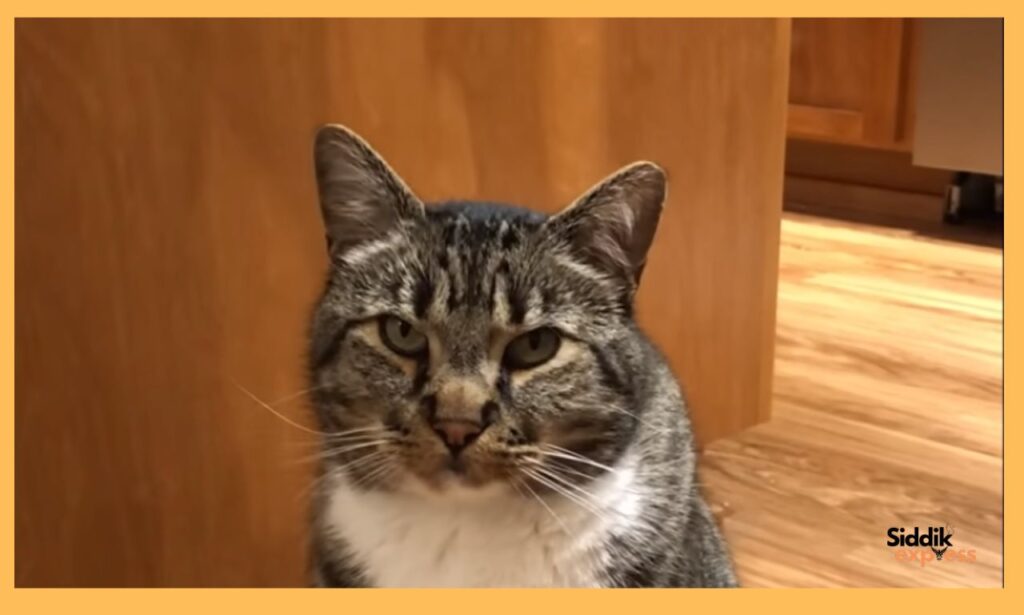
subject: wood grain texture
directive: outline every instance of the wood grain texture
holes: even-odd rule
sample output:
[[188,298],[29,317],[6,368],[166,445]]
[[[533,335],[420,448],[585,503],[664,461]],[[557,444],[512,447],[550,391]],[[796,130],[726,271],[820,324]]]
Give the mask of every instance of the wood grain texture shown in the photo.
[[[772,421],[711,445],[703,458],[702,477],[734,553],[742,583],[747,586],[840,587],[1000,586],[1002,582],[1002,259],[1001,250],[919,238],[909,233],[785,215],[782,231],[775,394]],[[953,524],[955,549],[975,549],[977,562],[897,562],[893,550],[885,546],[887,528]]]
[[903,20],[903,27],[899,75],[900,83],[896,105],[895,145],[894,150],[909,153],[914,150],[914,143],[917,113],[919,102],[918,92],[921,72],[922,18],[908,18]]
[[826,137],[829,141],[848,142],[856,142],[861,139],[864,131],[864,114],[858,111],[807,105],[796,104],[790,103],[787,117],[788,134],[796,136],[815,136]]
[[890,18],[886,19],[867,18],[793,19],[790,91],[789,136],[883,148],[910,150],[910,88],[914,83],[916,32],[911,19]]
[[[16,27],[16,312],[16,583],[20,586],[217,586],[302,585],[305,581],[305,493],[312,439],[269,415],[234,387],[235,380],[270,401],[302,390],[305,325],[326,265],[311,168],[313,128],[327,121],[346,123],[367,137],[425,198],[486,197],[555,210],[620,165],[639,159],[658,160],[671,176],[670,199],[640,293],[640,316],[688,384],[697,428],[705,443],[767,417],[771,379],[789,27],[787,20],[658,21],[302,20],[18,20]],[[305,401],[299,396],[279,406],[293,420],[307,421]]]

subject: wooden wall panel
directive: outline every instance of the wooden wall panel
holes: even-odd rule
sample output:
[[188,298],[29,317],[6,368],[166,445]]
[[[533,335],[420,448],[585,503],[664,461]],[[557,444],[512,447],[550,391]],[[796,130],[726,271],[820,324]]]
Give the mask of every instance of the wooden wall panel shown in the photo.
[[[317,123],[344,122],[366,135],[424,197],[486,197],[556,209],[617,166],[643,157],[666,165],[671,177],[670,199],[641,294],[641,318],[688,384],[699,436],[705,442],[766,418],[771,373],[788,49],[788,21],[571,21],[383,20],[379,21],[19,20],[16,26],[16,388],[16,581],[18,585],[216,586],[304,584],[308,437],[259,409],[232,385],[235,380],[269,401],[301,391],[304,326],[326,265],[308,150]],[[307,410],[301,397],[280,406],[289,417],[305,422]]]

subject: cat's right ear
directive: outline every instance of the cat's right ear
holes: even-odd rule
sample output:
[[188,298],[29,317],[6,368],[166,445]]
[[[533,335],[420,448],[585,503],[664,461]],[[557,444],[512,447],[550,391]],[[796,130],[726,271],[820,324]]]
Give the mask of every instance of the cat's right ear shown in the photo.
[[339,125],[324,125],[316,133],[314,152],[316,176],[322,215],[327,235],[329,250],[332,256],[340,256],[357,245],[387,236],[405,220],[421,218],[425,215],[422,203],[380,156],[363,139],[347,128]]

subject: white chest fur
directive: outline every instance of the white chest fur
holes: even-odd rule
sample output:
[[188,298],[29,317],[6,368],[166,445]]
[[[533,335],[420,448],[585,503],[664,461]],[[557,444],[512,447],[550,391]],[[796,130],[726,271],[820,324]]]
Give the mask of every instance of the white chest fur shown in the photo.
[[601,585],[601,572],[609,556],[604,546],[609,535],[626,532],[639,523],[640,496],[635,489],[631,464],[590,484],[587,508],[561,496],[545,497],[546,507],[535,499],[509,495],[449,497],[357,492],[340,480],[330,495],[326,521],[344,540],[374,586],[384,587],[593,587]]

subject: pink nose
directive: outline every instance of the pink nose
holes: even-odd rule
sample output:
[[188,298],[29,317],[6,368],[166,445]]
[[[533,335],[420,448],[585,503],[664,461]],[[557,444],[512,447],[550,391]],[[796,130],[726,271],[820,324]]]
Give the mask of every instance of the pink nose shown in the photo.
[[432,427],[452,453],[456,455],[478,437],[482,430],[482,426],[478,423],[462,419],[449,419],[447,420],[438,420],[432,423]]

